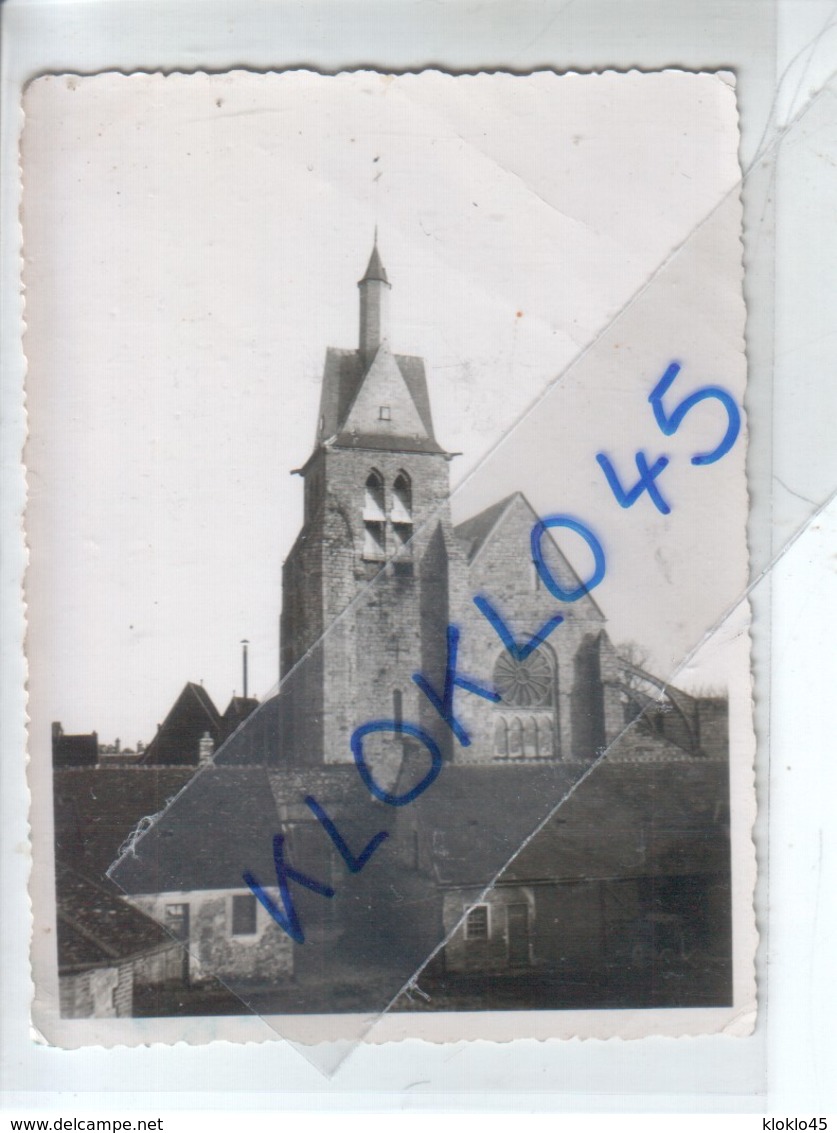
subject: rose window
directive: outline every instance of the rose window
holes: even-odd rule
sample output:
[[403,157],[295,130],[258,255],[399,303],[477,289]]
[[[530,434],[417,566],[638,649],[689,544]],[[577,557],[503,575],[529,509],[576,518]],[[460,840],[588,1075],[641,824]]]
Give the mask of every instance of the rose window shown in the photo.
[[494,676],[494,683],[502,698],[503,704],[521,707],[537,707],[551,703],[552,683],[552,669],[548,658],[536,649],[520,662],[507,652],[502,654],[495,665]]

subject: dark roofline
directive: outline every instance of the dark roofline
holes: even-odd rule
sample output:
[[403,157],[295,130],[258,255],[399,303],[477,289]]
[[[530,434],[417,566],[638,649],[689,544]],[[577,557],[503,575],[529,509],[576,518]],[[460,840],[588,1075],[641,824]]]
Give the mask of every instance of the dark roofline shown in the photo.
[[[511,504],[518,496],[523,497],[521,491],[517,491],[487,506],[479,512],[458,524],[454,525],[454,534],[463,541],[467,541],[472,545],[469,549],[468,556],[469,564],[475,557],[508,509]],[[464,529],[471,525],[478,529],[481,522],[490,518],[490,522],[485,531],[480,535],[469,535]]]
[[448,452],[436,444],[436,448],[426,444],[422,448],[412,447],[393,447],[389,445],[369,445],[361,443],[341,443],[349,434],[342,434],[329,442],[318,442],[313,451],[304,464],[299,468],[291,470],[290,474],[304,476],[313,462],[318,456],[331,450],[361,452],[365,451],[378,453],[387,452],[397,455],[442,456],[449,461],[462,454],[458,452]]
[[[63,963],[59,961],[58,967],[60,975],[80,973],[93,969],[118,967],[125,964],[129,964],[141,957],[147,957],[166,950],[175,945],[182,947],[176,938],[169,936],[168,940],[161,940],[158,944],[127,954],[112,953],[101,941],[64,914],[58,913],[56,917],[73,931],[106,954],[106,958],[79,963]],[[135,913],[142,913],[137,907],[126,902]],[[148,917],[155,924],[159,923]],[[167,931],[160,926],[162,932]]]
[[[145,764],[133,761],[122,764],[112,762],[72,766],[61,766],[54,768],[54,775],[56,776],[68,773],[83,773],[100,772],[105,773],[118,772],[122,774],[127,772],[138,771],[145,773],[154,773],[167,770],[184,772],[191,770],[193,774],[197,772],[197,766],[184,764]],[[114,759],[118,757],[103,757],[107,759]],[[145,754],[146,748],[141,754]]]
[[[315,447],[345,431],[344,425],[371,364],[360,350],[328,346],[325,353],[325,362],[319,407],[320,422],[315,434]],[[426,435],[435,440],[424,360],[419,356],[391,352],[419,415]]]
[[222,718],[210,696],[204,687],[188,680],[182,690],[176,697],[158,730],[149,742],[142,754],[142,762],[149,762],[149,754],[153,754],[155,748],[158,744],[159,737],[165,730],[182,699],[187,693],[191,693],[200,707],[216,728],[221,728]]
[[201,704],[204,709],[211,715],[219,716],[217,708],[203,685],[192,682],[187,682],[184,690],[189,689]]
[[259,702],[258,698],[233,695],[231,698],[223,715],[225,715],[229,712],[231,708],[241,706],[258,706]]
[[[91,966],[112,966],[107,960],[127,960],[129,957],[120,957],[119,953],[95,934],[86,929],[74,919],[59,909],[56,914],[58,920],[69,926],[76,933],[89,943],[93,945],[107,957],[104,961],[92,962]],[[79,965],[80,968],[85,968],[89,965]]]
[[330,446],[323,446],[348,451],[360,450],[409,454],[421,454],[451,456],[431,437],[415,439],[405,435],[388,436],[376,434],[353,434],[345,431],[338,434]]

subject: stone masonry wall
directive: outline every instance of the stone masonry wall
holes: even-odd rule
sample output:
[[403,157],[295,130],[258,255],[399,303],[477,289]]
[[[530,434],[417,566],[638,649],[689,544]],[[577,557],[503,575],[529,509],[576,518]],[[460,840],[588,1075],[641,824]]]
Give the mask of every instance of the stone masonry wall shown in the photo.
[[83,972],[61,975],[59,982],[59,994],[61,1017],[68,1018],[113,1017],[118,1013],[114,1001],[114,992],[117,988],[120,980],[120,968],[114,967],[94,968]]
[[[164,924],[166,904],[189,904],[190,931],[188,944],[190,980],[197,983],[216,977],[230,981],[234,990],[236,982],[269,982],[272,978],[290,974],[293,969],[293,956],[291,940],[260,905],[256,902],[256,932],[251,935],[232,935],[232,905],[233,891],[219,890],[133,896],[131,902],[159,922]],[[278,893],[273,893],[274,900],[279,901]]]
[[[450,581],[464,589],[465,558],[453,535],[448,506],[448,463],[442,454],[388,452],[360,449],[326,449],[322,456],[325,470],[317,488],[325,494],[321,508],[309,499],[306,539],[321,546],[320,573],[309,567],[298,541],[293,567],[286,567],[283,630],[293,636],[282,657],[292,658],[322,625],[327,627],[320,645],[299,667],[294,682],[300,702],[292,711],[291,761],[351,761],[350,737],[357,727],[371,720],[401,718],[407,722],[432,724],[442,745],[448,743],[447,730],[412,680],[412,674],[431,668],[430,677],[441,686],[443,680]],[[395,562],[369,561],[364,553],[364,505],[366,480],[373,468],[383,478],[388,555],[396,551],[391,517],[394,506],[393,483],[401,471],[407,474],[412,486],[413,539]],[[382,778],[394,779],[404,746],[400,739],[384,734],[368,739],[368,759],[381,765]],[[322,688],[321,702],[314,689]]]
[[[530,531],[537,518],[523,498],[517,496],[473,560],[470,571],[470,595],[483,594],[490,600],[520,642],[526,640],[557,612],[565,619],[538,648],[554,671],[553,706],[555,717],[554,756],[564,759],[593,759],[598,745],[615,735],[623,717],[616,692],[605,679],[610,675],[611,648],[604,630],[604,618],[592,598],[586,595],[574,603],[559,603],[536,575],[530,552]],[[452,617],[461,624],[460,671],[490,686],[498,659],[505,650],[498,635],[470,598]],[[489,762],[495,759],[495,731],[498,715],[520,718],[524,725],[535,709],[498,707],[469,693],[456,693],[457,710],[472,737],[471,747],[457,748],[456,759],[463,762]],[[549,565],[557,574],[562,572],[557,555],[548,556]],[[560,583],[568,589],[579,584],[566,573]]]

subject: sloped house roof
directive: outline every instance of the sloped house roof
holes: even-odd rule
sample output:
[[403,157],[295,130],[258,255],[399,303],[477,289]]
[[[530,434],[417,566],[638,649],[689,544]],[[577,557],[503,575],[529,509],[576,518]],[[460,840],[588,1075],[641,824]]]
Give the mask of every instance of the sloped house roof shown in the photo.
[[163,810],[168,799],[177,794],[191,776],[191,769],[144,767],[98,767],[56,769],[53,781],[56,876],[56,941],[59,975],[63,976],[103,967],[117,967],[141,957],[181,948],[157,922],[131,906],[124,898],[122,890],[107,877],[108,868],[118,856],[120,848],[143,819]]
[[118,855],[119,849],[142,820],[162,812],[169,801],[179,793],[194,773],[194,768],[144,766],[118,767],[98,767],[57,770],[53,777],[53,787],[56,859],[95,881],[101,881]]
[[188,681],[175,701],[153,739],[138,759],[140,763],[172,766],[184,764],[198,766],[201,740],[208,734],[216,748],[237,730],[240,726],[260,705],[256,698],[233,695],[223,713],[219,712],[208,692],[202,685]]
[[[482,888],[492,882],[527,885],[724,872],[728,867],[727,765],[722,761],[688,759],[682,752],[676,761],[640,763],[603,759],[596,767],[557,762],[537,766],[445,764],[435,783],[407,807],[392,808],[371,798],[353,765],[271,771],[261,767],[218,766],[201,772],[113,871],[113,877],[129,894],[243,887],[245,870],[276,892],[273,835],[283,834],[285,862],[335,893],[330,899],[292,882],[291,893],[307,937],[295,950],[295,971],[303,987],[309,979],[318,985],[344,971],[373,972],[381,1008],[425,962],[443,940],[442,895],[445,890]],[[361,872],[352,874],[304,800],[313,794],[356,856],[382,830],[388,834]],[[407,757],[396,791],[406,790],[421,773],[415,759]]]
[[110,967],[165,949],[179,950],[179,946],[157,922],[134,908],[122,898],[114,886],[96,884],[65,865],[58,865],[57,870],[57,944],[59,973],[63,975],[98,967]]
[[[503,882],[536,883],[721,872],[728,867],[729,814],[726,804],[728,768],[721,762],[681,760],[677,762],[634,764],[604,760],[588,774],[566,769],[564,776],[539,781],[538,768],[484,767],[447,769],[444,788],[434,801],[416,805],[415,821],[427,844],[433,871],[440,885],[470,888],[486,884],[484,839],[488,830],[498,832],[489,841],[491,852],[502,858]],[[510,824],[509,813],[522,815]]]
[[[420,357],[393,354],[383,342],[371,364],[367,365],[359,351],[333,348],[327,348],[320,407],[320,419],[317,443],[333,442],[341,446],[390,449],[394,447],[408,451],[443,452],[434,435],[424,363]],[[392,403],[396,413],[387,429],[377,416],[378,405]],[[362,389],[362,400],[357,402]]]
[[187,682],[154,737],[145,750],[142,759],[143,764],[171,765],[184,764],[197,764],[200,739],[208,732],[215,745],[221,741],[223,730],[222,720],[211,698],[202,685]]
[[256,698],[233,695],[221,718],[222,742],[236,731],[240,726],[259,707],[259,702]]

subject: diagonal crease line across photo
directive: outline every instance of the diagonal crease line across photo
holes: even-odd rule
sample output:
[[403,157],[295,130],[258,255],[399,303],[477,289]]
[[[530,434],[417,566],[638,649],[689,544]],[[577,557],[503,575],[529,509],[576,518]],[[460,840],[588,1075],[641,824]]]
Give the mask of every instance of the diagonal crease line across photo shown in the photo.
[[[736,598],[668,676],[665,684],[674,683],[688,667],[693,658],[727,628],[731,621],[738,619],[742,631],[747,632],[749,620],[746,610],[750,598],[769,577],[776,566],[833,503],[837,496],[837,487],[820,502],[804,498],[813,507],[808,516],[783,543],[766,564],[760,567],[751,560],[752,578],[746,589]],[[786,124],[774,128],[774,138],[766,141],[770,123],[766,125],[755,154],[743,174],[737,191],[741,190],[755,168],[770,158],[799,127],[808,114],[830,91],[831,80],[813,93]],[[601,752],[590,766],[503,865],[478,897],[478,902],[485,899],[514,860],[547,824],[590,775],[597,769],[630,728],[630,724]],[[803,53],[814,51],[817,42],[834,24],[830,15],[818,36],[805,46],[787,66],[778,85],[789,78],[793,64]],[[446,937],[441,941],[428,961],[445,947],[456,932],[460,930],[467,916],[466,909]],[[648,288],[665,266],[664,261],[651,278],[626,304],[624,311]],[[419,968],[398,994],[414,988],[425,998],[416,984],[422,972]],[[770,118],[772,122],[779,95],[777,90]],[[797,96],[804,80],[804,73],[797,79]],[[397,1001],[397,995],[386,1007],[388,1012]],[[671,253],[673,257],[680,253],[682,246]],[[646,706],[639,715],[647,713],[650,706]],[[533,404],[523,416],[534,410]],[[609,329],[604,327],[599,338]],[[548,389],[538,400],[548,395]],[[595,341],[587,349],[595,348]],[[742,606],[745,614],[741,619]]]
[[[768,142],[762,137],[754,157],[736,185],[731,188],[723,201],[719,202],[667,257],[661,261],[648,278],[624,304],[608,323],[599,330],[593,340],[583,348],[558,376],[551,381],[509,427],[506,433],[494,442],[450,495],[451,502],[490,460],[492,456],[549,395],[557,384],[563,380],[619,321],[654,282],[667,265],[677,257],[702,226],[708,222],[726,200],[739,193],[757,165],[767,160],[799,125],[808,113],[828,91],[824,88],[816,92],[794,116],[791,121],[774,129],[774,136]],[[358,594],[346,609],[334,619],[332,626],[349,613],[349,608],[363,601],[363,594]],[[147,823],[157,821],[164,814],[165,810],[143,820],[143,828],[137,835],[145,833]],[[231,743],[247,724],[245,719],[225,741],[225,746]],[[294,665],[301,665],[320,643],[318,639]],[[283,682],[279,681],[265,694],[266,701],[278,692]],[[440,509],[425,521],[424,526],[429,528],[437,521],[440,513]],[[804,525],[786,543],[784,549],[788,549],[800,532],[804,529]],[[135,837],[126,852],[133,852],[137,844]],[[119,855],[111,868],[116,868],[123,855]],[[192,780],[178,793],[177,797],[191,786]],[[367,583],[367,588],[377,585],[374,579]],[[770,568],[778,561],[778,556],[771,559]],[[802,55],[812,44],[808,45],[797,54]],[[819,505],[813,514],[818,514],[823,505]],[[290,670],[283,680],[288,679],[294,670]],[[323,632],[323,637],[330,631],[330,627]],[[765,136],[769,127],[769,123],[765,128]]]
[[[710,212],[654,270],[649,277],[624,304],[608,323],[599,330],[593,340],[582,349],[563,371],[550,382],[508,428],[507,432],[493,443],[459,484],[450,494],[449,502],[453,502],[466,485],[505,443],[510,436],[532,415],[559,383],[565,379],[598,344],[654,283],[662,271],[675,259],[694,236],[710,219],[725,202],[739,193],[746,179],[746,174]],[[323,639],[333,632],[342,619],[348,618],[353,610],[364,603],[368,595],[380,582],[380,576],[375,575],[332,621],[322,633],[295,662],[293,667],[266,694],[265,703],[279,692],[283,684],[291,679],[296,669],[304,664],[319,648]],[[166,808],[154,815],[144,818],[129,845],[112,864],[111,871],[116,869],[126,855],[135,853],[139,843],[151,827],[164,816],[169,806],[193,786],[197,778],[206,768],[202,768],[167,804]],[[217,759],[253,721],[250,717],[240,723],[214,754]],[[774,147],[780,144],[790,128],[786,126],[779,131],[770,146],[761,149],[755,161],[764,161]],[[422,527],[425,531],[433,527],[439,519],[444,507],[440,507],[424,521]],[[808,103],[798,118],[812,105]],[[394,554],[386,563],[394,561]],[[255,711],[262,711],[264,704]]]
[[[350,815],[343,815],[339,823],[317,800],[317,776],[315,772],[300,778],[299,805],[293,804],[283,818],[291,833],[278,852],[288,876],[293,881],[293,904],[300,913],[296,926],[286,902],[283,906],[275,883],[279,866],[272,873],[271,837],[277,832],[269,828],[261,830],[267,852],[260,855],[258,863],[251,863],[251,887],[266,908],[271,905],[286,921],[292,937],[294,928],[302,936],[301,925],[308,931],[309,925],[314,927],[307,939],[327,947],[331,940],[338,938],[340,927],[322,917],[322,911],[333,908],[332,897],[326,891],[335,891],[334,863],[345,869],[348,864],[353,877],[390,848],[383,840],[375,842],[375,837],[385,833],[395,843],[400,816],[414,802],[419,806],[415,770],[405,775],[404,766],[427,766],[427,751],[420,751],[421,744],[426,746],[427,727],[417,725],[411,734],[404,709],[405,690],[401,690],[398,704],[393,704],[388,732],[403,736],[403,748],[394,765],[386,751],[372,751],[374,740],[367,740],[368,751],[361,748],[359,761],[368,768],[365,783],[357,782],[356,767],[350,764],[351,776],[347,776],[339,789],[345,792],[345,800],[369,807],[371,794],[377,803],[384,803],[376,808],[378,817],[387,806],[400,808],[391,812],[395,815],[395,829],[377,833],[361,852],[368,834],[377,824],[354,824]],[[534,806],[527,812],[525,807],[518,826],[501,838],[501,845],[496,846],[480,885],[472,875],[468,878],[471,886],[461,887],[457,898],[444,915],[441,935],[434,925],[433,939],[424,939],[418,957],[409,953],[403,959],[412,961],[399,980],[392,982],[392,988],[381,987],[379,1009],[371,1013],[364,1009],[364,1021],[353,1038],[361,1038],[379,1015],[390,1011],[402,991],[415,985],[418,976],[458,931],[464,930],[479,945],[490,937],[490,920],[496,911],[487,906],[484,899],[495,887],[498,878],[584,783],[588,782],[594,768],[600,770],[608,753],[611,753],[628,732],[650,718],[655,719],[654,727],[665,731],[666,716],[687,719],[691,710],[677,692],[667,692],[668,685],[684,669],[697,646],[694,646],[684,661],[672,668],[672,678],[658,682],[644,670],[641,655],[633,658],[633,663],[625,668],[634,684],[626,691],[633,694],[631,723],[609,723],[601,734],[596,731],[598,725],[588,725],[595,757],[574,768],[568,778],[565,769],[562,775],[546,774]],[[357,615],[368,609],[387,586],[399,586],[399,578],[408,577],[406,572],[399,574],[399,565],[413,565],[407,562],[411,546],[426,543],[432,557],[432,539],[444,518],[448,500],[440,504],[413,531],[409,516],[411,510],[409,478],[396,493],[393,527],[402,527],[406,536],[394,555],[370,544],[370,563],[374,563],[374,574],[361,580],[357,592],[327,626],[313,644],[292,659],[276,691],[280,696],[269,699],[236,728],[203,768],[198,768],[195,775],[161,813],[139,830],[125,851],[109,870],[109,875],[120,887],[133,862],[142,861],[144,844],[162,825],[174,808],[181,805],[188,796],[200,791],[200,785],[212,776],[215,767],[233,767],[239,763],[242,753],[248,758],[260,744],[264,747],[272,726],[267,725],[267,731],[259,734],[266,716],[275,709],[283,689],[305,687],[306,674],[323,664],[323,653]],[[426,693],[420,704],[421,725],[441,719],[451,724],[447,743],[454,744],[457,725],[466,736],[468,721],[466,709],[460,713],[460,698],[467,693],[485,700],[497,694],[486,673],[455,665],[456,648],[468,653],[467,628],[463,628],[461,641],[444,628],[449,624],[446,610],[430,610],[423,613],[437,631],[435,644],[423,661],[420,673],[425,674]],[[507,660],[495,670],[494,685],[502,685],[511,705],[521,710],[510,714],[511,729],[519,734],[510,734],[508,724],[503,738],[496,741],[505,743],[510,752],[509,744],[516,744],[524,751],[528,743],[533,742],[537,750],[542,734],[538,733],[537,718],[532,742],[516,722],[522,714],[528,723],[538,714],[522,713],[522,709],[536,705],[546,679],[537,662],[541,648],[553,632],[562,633],[560,624],[550,625],[546,620],[526,645],[510,627],[516,618],[486,600],[478,616],[487,617],[491,628],[506,645]],[[582,582],[587,566],[582,565],[577,569],[564,559],[549,530],[554,530],[542,522],[547,518],[527,510],[526,500],[519,494],[496,505],[499,510],[489,513],[481,527],[488,530],[473,529],[473,541],[485,540],[495,522],[513,522],[518,528],[530,528],[533,534],[541,523],[536,542],[532,542],[535,571],[540,580],[541,602],[552,612],[555,605],[553,598],[556,594],[589,607],[590,617],[600,614],[589,593],[596,585],[589,577],[587,582]],[[731,201],[735,204],[741,181],[727,195],[723,201],[690,234],[680,246],[657,269],[643,286],[597,336],[589,348],[584,349],[477,464],[449,497],[452,504],[467,485],[484,471],[543,406],[561,383],[565,383],[610,332],[614,332],[669,266],[675,266],[687,247],[707,228],[711,219]],[[519,935],[515,947],[526,948],[525,931],[520,932],[529,915],[526,897],[520,886],[504,910],[509,924],[518,926]],[[248,1008],[269,1021],[272,1012],[266,1008],[263,998],[237,987],[236,980],[218,977]],[[725,611],[712,619],[712,629],[704,631],[704,645],[731,616],[731,613],[767,573],[765,568],[740,597],[725,602]],[[323,833],[331,829],[330,837],[340,855],[334,862],[323,862],[321,851],[309,855],[308,834],[313,830],[327,844]],[[378,518],[378,512],[387,515],[378,500],[378,486],[375,482],[368,485],[369,537],[374,542],[378,523],[387,522]],[[385,270],[375,251],[367,269],[368,284],[373,291],[381,283],[388,287]],[[450,773],[450,752],[442,750],[442,741],[437,742],[438,762],[435,751],[431,751],[433,776]],[[657,913],[658,920],[648,922],[676,938],[676,913]],[[568,528],[586,543],[596,561],[596,536],[577,519],[578,526]],[[591,672],[597,665],[601,684],[601,666],[616,666],[616,657],[594,657],[595,649],[583,660]],[[355,899],[359,907],[355,911],[361,921],[374,906],[373,895],[363,891]],[[450,856],[450,847],[445,847],[445,830],[437,830],[439,844],[436,848],[442,860]],[[412,893],[394,897],[397,905],[399,900],[416,903],[421,912],[421,894]],[[385,879],[393,889],[404,883],[397,870]],[[643,479],[649,496],[655,478],[647,467]],[[524,619],[518,630],[530,633],[539,623],[530,624]],[[432,564],[437,573],[443,573],[442,555]],[[456,597],[467,602],[480,595],[468,595],[462,591]],[[346,995],[350,1010],[357,1010],[357,1003],[351,1003],[351,987]],[[323,863],[324,872],[320,875],[309,862]],[[392,939],[382,940],[382,952],[393,945]],[[651,378],[650,385],[663,378],[663,369]],[[451,689],[445,689],[452,673],[459,682],[453,682]],[[364,723],[361,719],[350,722],[350,729]],[[454,630],[459,619],[454,615],[449,621]],[[668,951],[676,951],[677,942],[668,944]],[[247,870],[251,862],[241,861],[241,868]],[[300,1048],[311,1059],[310,1047]],[[194,957],[199,963],[206,963],[202,955]],[[312,811],[319,825],[310,823]],[[324,1000],[323,1012],[327,1012],[328,997]],[[344,421],[356,407],[350,406]],[[638,939],[637,949],[647,945]],[[505,940],[505,945],[512,947],[511,938]],[[383,964],[383,956],[378,956],[376,963]],[[280,854],[289,851],[286,861]],[[665,712],[660,712],[659,704],[664,704]],[[246,918],[243,902],[241,917]],[[320,808],[311,807],[312,799]],[[656,946],[654,942],[647,946],[653,950]],[[567,528],[566,522],[556,528]],[[735,235],[740,239],[740,228]]]
[[[829,497],[819,505],[809,517],[785,543],[772,559],[758,574],[716,622],[708,628],[702,640],[697,643],[669,675],[665,682],[666,686],[675,682],[698,653],[706,647],[734,621],[740,628],[747,632],[746,604],[781,560],[837,498],[837,488]],[[479,896],[478,902],[482,901],[493,889],[502,875],[570,798],[596,770],[630,730],[634,723],[648,713],[653,707],[649,704],[602,750],[535,829],[531,832],[498,871]],[[428,962],[449,942],[454,933],[460,929],[467,915],[467,910],[428,958]],[[422,972],[420,967],[400,990],[399,995],[415,984]],[[386,1007],[387,1012],[397,1000],[397,996]],[[742,620],[742,606],[745,614]]]
[[[556,812],[562,805],[572,794],[576,789],[591,773],[592,767],[598,767],[606,754],[622,736],[626,730],[623,729],[616,737],[600,754],[580,775],[577,781],[566,790],[556,805],[540,823],[535,830],[530,830],[522,839],[519,845],[515,847],[502,865],[502,869],[497,872],[500,872],[507,867],[529,842],[538,829],[543,828],[549,818],[554,816]],[[246,722],[241,724],[231,737],[216,754],[215,759],[222,763],[229,749],[232,749],[234,759],[234,749],[237,745],[237,740],[248,730],[248,726],[253,725],[255,719],[251,718],[249,724]],[[155,824],[147,824],[148,829],[138,832],[136,837],[131,843],[129,848],[119,861],[115,863],[111,870],[111,876],[118,874],[120,864],[125,858],[127,854],[131,857],[136,857],[139,846],[142,846],[143,838],[147,836],[148,832]],[[356,608],[368,600],[369,595],[374,593],[377,586],[382,585],[381,580],[381,573],[373,580],[369,581],[364,589],[353,601],[351,605]],[[316,649],[320,646],[318,641],[316,645],[308,649],[307,653],[302,657],[298,661],[285,676],[282,683],[292,680],[295,673],[308,662],[310,657],[315,655]],[[182,799],[183,794],[195,789],[195,785],[200,775],[206,774],[206,770],[198,770],[197,775],[178,796],[178,800]],[[464,911],[444,938],[444,943],[451,939],[454,931],[460,926],[468,912]],[[323,635],[321,641],[331,633],[336,631],[336,624],[349,615],[348,607]],[[510,430],[510,434],[515,429],[520,427],[523,419],[531,415],[537,406],[532,406],[514,426]],[[419,972],[426,965],[422,963],[404,984],[405,988],[409,987]],[[423,525],[425,530],[439,520],[439,511]],[[634,302],[640,296],[635,296],[631,301],[615,319],[611,325],[615,325],[618,321],[626,309],[632,306]],[[649,704],[641,708],[636,719],[638,719],[647,715],[649,711]],[[496,875],[489,884],[479,896],[484,897],[494,885],[496,880]],[[428,962],[439,950],[443,946],[439,943],[426,958]],[[570,585],[576,589],[580,585],[578,576],[574,576]],[[384,1007],[384,1010],[388,1010],[398,996],[394,996]],[[486,463],[492,453],[489,453],[480,463],[480,467]],[[554,382],[549,388],[544,395],[545,398],[552,390],[555,384]],[[665,264],[660,266],[655,276],[665,267]],[[506,438],[494,447],[496,448],[504,443]],[[681,249],[677,249],[673,256],[677,256]],[[469,479],[475,474],[476,470],[471,472]],[[263,708],[258,708],[257,713],[263,712]],[[649,284],[647,284],[641,291],[647,290]],[[600,333],[599,338],[606,332],[604,330]],[[565,370],[563,377],[570,371]],[[578,360],[573,364],[574,365],[578,364]],[[672,257],[668,257],[670,262]],[[158,822],[161,817],[157,817]],[[388,562],[392,563],[392,559]]]

